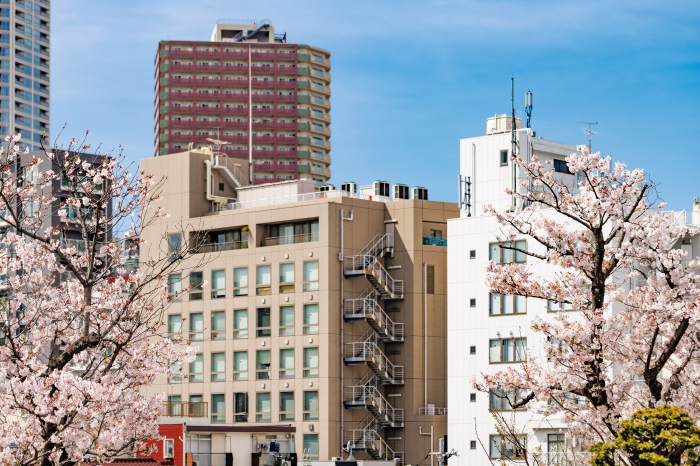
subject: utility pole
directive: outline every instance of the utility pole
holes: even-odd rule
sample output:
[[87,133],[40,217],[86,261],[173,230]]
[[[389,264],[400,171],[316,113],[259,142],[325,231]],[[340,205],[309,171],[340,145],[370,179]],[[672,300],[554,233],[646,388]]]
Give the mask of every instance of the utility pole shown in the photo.
[[445,452],[445,439],[440,437],[439,442],[439,451],[433,454],[438,457],[438,466],[446,466],[448,458],[455,456],[459,456],[459,452],[454,450],[449,452]]
[[598,134],[598,132],[592,131],[592,126],[597,126],[599,122],[579,122],[579,123],[588,125],[588,128],[582,128],[582,129],[589,137],[589,150],[592,154],[592,135],[594,134]]

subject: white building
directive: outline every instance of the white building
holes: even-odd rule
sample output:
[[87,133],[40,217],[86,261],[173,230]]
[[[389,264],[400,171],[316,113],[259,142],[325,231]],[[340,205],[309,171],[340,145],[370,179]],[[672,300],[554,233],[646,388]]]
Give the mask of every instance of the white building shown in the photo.
[[[490,409],[505,408],[507,420],[514,419],[510,407],[499,404],[499,400],[474,389],[471,378],[504,370],[510,364],[517,364],[519,348],[537,352],[542,346],[543,335],[530,332],[530,325],[534,317],[551,315],[557,306],[540,299],[492,295],[485,283],[487,261],[515,262],[530,261],[533,273],[552,278],[556,268],[544,262],[497,247],[505,235],[495,218],[483,213],[483,207],[491,203],[498,211],[514,208],[513,197],[505,193],[505,189],[514,187],[514,172],[519,190],[527,189],[519,185],[525,178],[521,171],[516,171],[509,159],[511,148],[510,121],[505,115],[487,119],[487,135],[460,140],[460,176],[472,182],[470,189],[470,207],[463,205],[460,218],[448,220],[448,240],[451,250],[448,256],[448,396],[449,403],[448,434],[450,447],[460,451],[461,459],[471,465],[491,465],[485,449],[493,459],[499,458],[497,430]],[[533,154],[543,162],[552,160],[561,182],[574,188],[576,175],[567,172],[565,157],[585,147],[560,143],[537,137],[532,129],[521,129],[518,119],[516,133],[520,156],[528,161]],[[516,426],[528,433],[528,452],[538,448],[556,458],[556,452],[564,449],[565,436],[561,434],[563,425],[555,418],[543,419],[526,410],[514,413]],[[685,211],[673,213],[670,221],[700,224],[700,205],[696,197],[691,220]],[[692,258],[699,252],[700,242],[698,236],[680,241],[672,247],[686,250]],[[528,250],[545,253],[544,247],[523,237],[524,245]],[[462,184],[461,193],[466,193],[466,186]]]

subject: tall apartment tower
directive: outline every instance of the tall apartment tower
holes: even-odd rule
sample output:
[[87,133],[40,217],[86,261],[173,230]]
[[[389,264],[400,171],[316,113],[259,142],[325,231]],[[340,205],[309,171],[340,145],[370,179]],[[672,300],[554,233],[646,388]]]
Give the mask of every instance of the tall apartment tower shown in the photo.
[[[50,51],[50,0],[0,0],[0,136],[6,136],[19,132],[23,135],[19,143],[22,149],[39,150],[42,132],[49,133]],[[3,146],[8,143],[2,140]]]
[[248,174],[250,184],[261,184],[285,180],[310,179],[320,186],[330,179],[330,53],[317,47],[287,43],[286,34],[276,34],[269,20],[248,23],[237,20],[218,20],[209,42],[191,41],[161,41],[155,59],[154,143],[156,156],[182,152],[188,148],[215,147],[221,154],[238,159],[236,163]]
[[[327,461],[348,455],[341,450],[349,442],[357,459],[399,460],[415,465],[438,448],[438,440],[446,431],[446,285],[447,244],[443,237],[448,219],[459,216],[457,204],[427,201],[427,189],[396,185],[378,181],[358,189],[355,183],[346,183],[341,190],[318,190],[312,180],[289,180],[261,186],[238,186],[216,155],[204,149],[143,159],[142,170],[159,178],[164,175],[162,207],[171,215],[145,227],[140,236],[148,243],[139,250],[143,261],[167,249],[159,240],[166,237],[171,250],[199,234],[204,240],[182,264],[184,272],[169,276],[170,293],[177,297],[167,311],[163,335],[178,335],[199,347],[197,359],[182,370],[182,379],[159,378],[147,394],[162,393],[166,398],[160,422],[162,435],[174,442],[174,464],[190,464],[183,454],[198,464],[224,464],[224,456],[231,455],[234,465],[245,466],[274,464],[276,454],[296,453],[299,459]],[[210,187],[221,185],[226,196],[238,198],[239,202],[215,205]],[[179,293],[192,285],[196,288],[180,297]],[[190,226],[184,232],[177,227],[180,222]]]

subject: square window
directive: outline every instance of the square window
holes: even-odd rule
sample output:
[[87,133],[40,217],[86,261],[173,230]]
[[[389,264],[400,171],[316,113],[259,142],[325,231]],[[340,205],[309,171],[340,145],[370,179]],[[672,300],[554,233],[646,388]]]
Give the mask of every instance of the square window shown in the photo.
[[470,396],[470,402],[476,402],[476,395],[475,393],[471,393]]
[[475,355],[476,353],[476,346],[470,346],[470,353],[471,355]]
[[501,150],[500,153],[500,165],[503,166],[507,165],[508,163],[508,150]]
[[476,299],[470,299],[470,307],[475,307],[476,305]]
[[476,255],[476,251],[475,250],[471,250],[469,254],[470,259],[475,259]]
[[476,444],[478,443],[475,441],[470,441],[470,449],[476,449]]

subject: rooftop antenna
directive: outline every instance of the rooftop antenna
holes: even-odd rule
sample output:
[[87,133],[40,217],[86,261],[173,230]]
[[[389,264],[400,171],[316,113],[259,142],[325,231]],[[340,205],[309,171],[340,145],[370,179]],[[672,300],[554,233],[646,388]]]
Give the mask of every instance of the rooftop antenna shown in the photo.
[[[511,157],[517,157],[517,145],[515,133],[516,129],[516,122],[514,106],[514,78],[512,75],[511,80],[511,147]],[[512,200],[512,206],[514,209],[516,204],[515,200],[516,186],[517,182],[516,178],[517,168],[515,162],[512,165],[512,170],[513,184],[512,189],[513,193]]]
[[526,100],[525,104],[526,118],[527,118],[526,123],[526,128],[531,128],[531,124],[530,123],[531,119],[532,107],[532,102],[533,94],[529,90],[526,94]]
[[589,150],[592,154],[592,135],[594,134],[598,134],[598,132],[594,131],[591,130],[592,126],[597,126],[599,122],[579,122],[579,123],[588,125],[588,128],[582,128],[582,131],[584,131],[584,133],[588,134],[589,140]]

